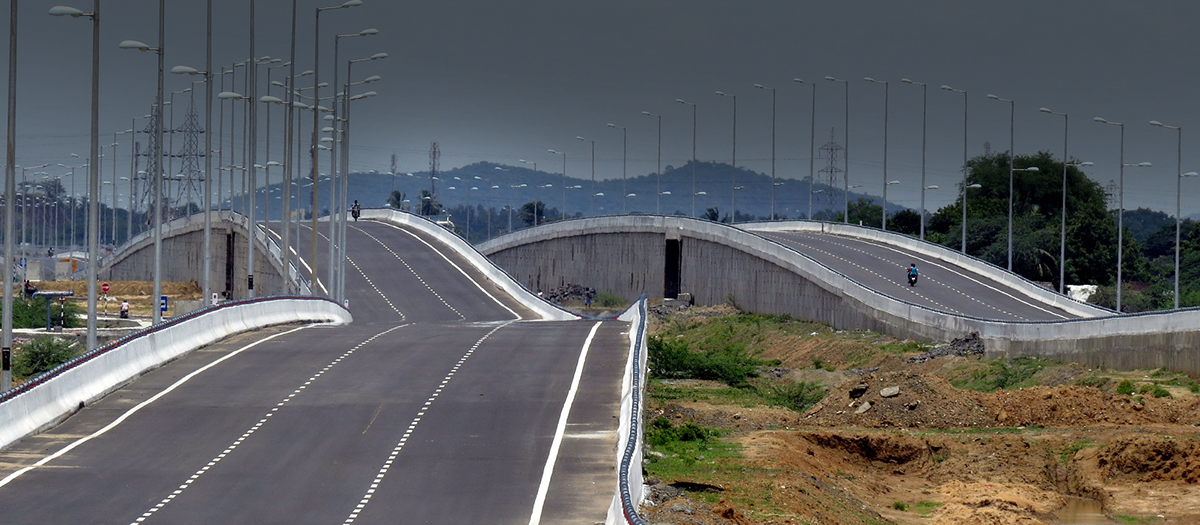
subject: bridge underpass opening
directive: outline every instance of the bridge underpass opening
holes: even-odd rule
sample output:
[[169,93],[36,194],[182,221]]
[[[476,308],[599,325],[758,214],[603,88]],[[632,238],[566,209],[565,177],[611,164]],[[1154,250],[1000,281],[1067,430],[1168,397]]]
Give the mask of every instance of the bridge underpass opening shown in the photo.
[[682,254],[680,243],[681,239],[667,239],[665,244],[664,287],[664,298],[677,299],[681,289],[681,276]]

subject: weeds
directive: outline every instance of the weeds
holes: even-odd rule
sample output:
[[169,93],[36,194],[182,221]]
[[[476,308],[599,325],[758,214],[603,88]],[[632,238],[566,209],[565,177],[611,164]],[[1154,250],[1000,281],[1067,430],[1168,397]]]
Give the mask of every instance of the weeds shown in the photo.
[[682,340],[670,340],[657,336],[652,336],[648,343],[650,366],[657,376],[666,378],[716,380],[740,388],[749,387],[749,379],[757,376],[756,367],[773,364],[753,356],[742,344],[730,342],[700,351],[692,351],[689,344]]
[[18,378],[23,379],[35,376],[48,371],[72,359],[76,354],[72,344],[65,340],[52,337],[39,337],[29,341],[19,348],[12,370],[13,374]]
[[819,382],[802,382],[777,382],[761,385],[757,388],[763,397],[773,405],[780,406],[802,413],[823,399],[827,392],[823,385]]
[[1032,386],[1034,375],[1048,365],[1048,361],[1032,358],[1017,358],[1015,359],[998,359],[989,363],[987,368],[972,370],[968,379],[960,379],[952,383],[955,387],[988,393],[1003,389],[1014,389]]

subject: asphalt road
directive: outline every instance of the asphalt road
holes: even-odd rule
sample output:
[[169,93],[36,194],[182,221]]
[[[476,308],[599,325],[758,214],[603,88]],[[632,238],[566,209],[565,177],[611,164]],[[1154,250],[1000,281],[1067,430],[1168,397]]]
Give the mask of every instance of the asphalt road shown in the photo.
[[[1036,301],[965,268],[891,246],[870,241],[837,236],[798,232],[755,232],[765,237],[806,255],[865,285],[891,297],[944,312],[991,320],[1024,321],[1055,321],[1079,317],[1055,307]],[[908,286],[906,269],[913,263],[919,268],[919,280],[915,286]]]
[[[346,326],[288,326],[237,336],[197,351],[148,374],[41,435],[26,439],[0,454],[0,523],[168,523],[172,524],[357,523],[531,523],[537,507],[541,523],[592,524],[602,520],[615,487],[616,427],[627,324],[611,321],[541,321],[450,252],[422,234],[384,224],[364,221],[350,224],[347,292],[355,322]],[[577,371],[582,372],[568,417],[559,424]],[[307,255],[306,230],[298,251]]]

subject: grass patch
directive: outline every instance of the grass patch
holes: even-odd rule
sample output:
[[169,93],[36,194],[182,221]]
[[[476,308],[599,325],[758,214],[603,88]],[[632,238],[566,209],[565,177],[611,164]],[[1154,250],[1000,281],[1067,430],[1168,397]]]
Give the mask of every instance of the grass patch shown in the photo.
[[614,308],[624,306],[628,303],[624,298],[615,294],[608,292],[599,292],[594,300],[594,304],[603,308]]
[[645,440],[650,453],[646,455],[645,468],[650,476],[669,481],[674,480],[695,479],[699,474],[707,478],[715,474],[735,472],[736,468],[729,460],[740,457],[740,446],[720,440],[721,432],[714,429],[708,429],[689,423],[677,426],[665,418],[660,417],[652,421],[648,427]]
[[664,378],[712,380],[720,381],[732,386],[742,388],[749,387],[749,379],[757,376],[756,367],[774,364],[754,356],[742,343],[726,341],[693,351],[687,340],[669,339],[652,335],[648,342],[649,365],[656,376]]
[[1058,459],[1060,465],[1067,465],[1077,452],[1088,446],[1092,446],[1091,442],[1087,440],[1079,440],[1065,447],[1059,452]]
[[907,512],[909,507],[905,502],[897,501],[892,504],[892,508],[899,511]]
[[915,503],[912,507],[914,512],[924,518],[931,516],[934,511],[944,504],[940,502],[931,502],[925,501]]
[[1049,365],[1049,361],[1033,358],[1019,358],[1011,359],[1004,358],[994,360],[988,363],[986,368],[977,368],[969,372],[966,377],[961,377],[951,382],[957,388],[988,393],[1003,389],[1017,389],[1036,385],[1034,375]]

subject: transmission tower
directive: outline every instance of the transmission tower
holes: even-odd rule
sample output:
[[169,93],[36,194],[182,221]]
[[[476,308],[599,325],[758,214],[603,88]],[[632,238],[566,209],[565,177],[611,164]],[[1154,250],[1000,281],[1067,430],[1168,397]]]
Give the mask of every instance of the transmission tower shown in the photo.
[[136,155],[137,159],[146,158],[146,167],[143,171],[135,169],[134,180],[134,192],[138,196],[136,209],[147,211],[147,219],[151,221],[151,212],[154,199],[153,186],[150,182],[154,180],[153,173],[157,166],[160,170],[162,163],[154,161],[158,137],[156,123],[159,109],[157,105],[152,104],[147,125],[139,133],[146,134],[145,146],[137,148]]
[[[840,182],[844,170],[838,166],[838,160],[840,156],[840,152],[844,150],[844,147],[836,142],[834,129],[831,128],[831,136],[829,141],[819,149],[821,156],[826,159],[826,167],[819,170],[824,180],[821,182],[832,188],[837,188],[841,186]],[[832,205],[834,194],[830,191],[825,191],[826,197],[827,205]]]
[[1107,209],[1114,210],[1116,209],[1118,205],[1117,198],[1119,190],[1118,186],[1115,181],[1110,179],[1105,188],[1105,197]]
[[200,202],[204,180],[204,176],[201,166],[201,161],[204,157],[200,145],[200,137],[205,131],[199,123],[193,98],[190,102],[183,125],[178,129],[171,132],[183,132],[183,145],[180,150],[175,156],[182,159],[182,164],[178,174],[171,174],[171,181],[178,182],[175,193],[175,206],[179,206],[194,202]]
[[432,142],[429,151],[430,179],[431,186],[430,193],[431,197],[436,194],[436,183],[440,162],[440,147],[438,142]]

